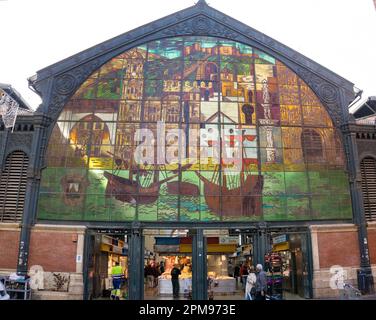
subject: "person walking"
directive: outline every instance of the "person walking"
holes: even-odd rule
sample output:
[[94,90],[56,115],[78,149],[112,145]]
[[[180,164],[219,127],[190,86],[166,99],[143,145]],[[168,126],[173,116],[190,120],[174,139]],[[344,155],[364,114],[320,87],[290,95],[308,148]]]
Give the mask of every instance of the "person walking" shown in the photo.
[[180,289],[179,282],[179,276],[181,273],[181,271],[178,264],[175,264],[173,269],[171,271],[171,276],[173,291],[173,296],[175,299],[179,298],[179,293]]
[[256,291],[256,285],[257,277],[256,275],[254,266],[251,266],[248,271],[248,274],[246,282],[245,295],[245,300],[253,300],[255,299]]
[[116,262],[111,271],[113,283],[113,290],[111,293],[111,298],[115,300],[120,300],[121,293],[120,291],[122,280],[124,277],[124,273],[122,268],[119,263],[120,262]]
[[160,269],[160,264],[158,263],[154,265],[153,269],[154,283],[154,287],[157,287],[158,285],[158,281],[160,274],[161,276]]
[[240,274],[240,265],[236,265],[234,269],[234,277],[236,280],[236,287],[238,287],[238,281]]
[[154,287],[154,274],[153,267],[151,263],[148,263],[146,267],[145,268],[145,273],[147,281],[148,287],[149,289]]
[[263,266],[260,264],[259,263],[256,267],[257,274],[256,277],[256,291],[255,300],[257,300],[261,301],[266,300],[267,284],[267,278],[266,273],[267,272],[263,271]]
[[248,274],[248,268],[246,264],[244,262],[240,270],[240,274],[242,286],[243,290],[244,290],[246,286],[246,282]]

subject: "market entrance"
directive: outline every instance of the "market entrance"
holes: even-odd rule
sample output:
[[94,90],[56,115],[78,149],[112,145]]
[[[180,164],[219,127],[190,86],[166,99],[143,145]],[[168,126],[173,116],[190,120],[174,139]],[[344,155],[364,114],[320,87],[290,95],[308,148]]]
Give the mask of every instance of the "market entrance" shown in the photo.
[[269,293],[271,297],[287,299],[307,299],[312,298],[312,263],[310,239],[309,232],[302,230],[291,231],[281,230],[271,230],[270,235],[268,251],[265,255],[264,261],[265,269],[270,277],[268,284]]
[[[112,273],[118,263],[122,271],[120,291],[115,293],[119,299],[144,300],[243,300],[247,298],[246,294],[248,275],[252,267],[261,264],[267,274],[267,290],[266,294],[268,299],[295,299],[312,298],[312,263],[309,231],[304,228],[262,228],[256,226],[248,228],[223,229],[144,229],[138,228],[119,230],[89,230],[85,243],[85,299],[110,299],[114,289]],[[178,270],[175,278],[174,269]]]
[[[89,230],[86,235],[85,248],[84,274],[85,282],[85,290],[84,299],[93,300],[106,300],[110,299],[117,300],[124,300],[128,299],[128,277],[129,271],[128,248],[128,234],[126,230],[110,230],[103,229],[99,230]],[[114,282],[114,277],[117,280]]]
[[253,279],[251,273],[256,273],[256,265],[261,264],[267,276],[266,293],[266,299],[275,300],[294,300],[308,298],[312,298],[312,279],[311,254],[308,230],[302,229],[276,228],[272,229],[236,229],[206,230],[205,234],[207,254],[207,262],[208,300],[245,300],[254,299],[253,292],[250,296]]
[[145,245],[144,268],[144,300],[183,300],[192,299],[192,274],[193,270],[192,259],[192,246],[193,238],[189,231],[184,229],[164,230],[152,230],[146,229],[144,232]]

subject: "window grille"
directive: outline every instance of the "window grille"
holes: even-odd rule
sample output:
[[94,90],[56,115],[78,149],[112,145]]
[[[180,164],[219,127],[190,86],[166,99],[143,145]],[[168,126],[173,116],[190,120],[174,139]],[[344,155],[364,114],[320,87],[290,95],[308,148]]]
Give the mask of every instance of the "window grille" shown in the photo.
[[26,190],[27,178],[27,171],[29,159],[25,153],[21,151],[14,151],[7,157],[4,169],[0,177],[0,222],[4,222],[8,223],[15,222],[21,222],[23,214]]
[[367,157],[362,160],[360,166],[361,170],[362,182],[362,186],[363,198],[364,202],[365,216],[367,221],[376,221],[376,159],[371,157]]

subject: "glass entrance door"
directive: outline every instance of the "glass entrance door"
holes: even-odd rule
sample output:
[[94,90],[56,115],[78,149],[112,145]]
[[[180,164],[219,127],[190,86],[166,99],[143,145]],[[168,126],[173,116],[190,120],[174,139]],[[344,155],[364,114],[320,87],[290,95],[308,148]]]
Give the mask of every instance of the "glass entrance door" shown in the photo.
[[268,273],[269,281],[268,290],[268,294],[271,298],[276,299],[294,300],[298,299],[311,298],[311,278],[312,274],[310,265],[311,257],[309,242],[309,233],[304,231],[288,232],[288,230],[281,229],[270,233],[271,249],[265,256],[265,268]]
[[[108,299],[120,300],[127,299],[128,293],[128,247],[126,230],[114,233],[104,230],[89,230],[86,235],[85,248],[84,274],[85,278],[85,299],[92,300],[110,300]],[[119,272],[116,275],[118,281],[114,283],[114,271]]]
[[247,237],[240,232],[234,232],[228,229],[220,229],[218,230],[206,230],[205,235],[207,251],[206,262],[207,269],[208,297],[209,300],[244,300],[248,268],[252,265],[252,251],[251,237]]
[[192,279],[193,267],[192,262],[193,238],[188,230],[181,229],[165,230],[148,229],[144,231],[145,242],[144,255],[144,300],[187,300],[192,298]]

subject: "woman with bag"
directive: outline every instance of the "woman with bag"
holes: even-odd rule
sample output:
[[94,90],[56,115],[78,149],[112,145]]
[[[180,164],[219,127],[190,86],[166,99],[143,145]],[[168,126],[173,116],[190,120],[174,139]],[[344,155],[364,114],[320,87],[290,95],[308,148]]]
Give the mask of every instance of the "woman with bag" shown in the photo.
[[245,300],[254,300],[256,292],[256,286],[255,288],[257,278],[255,273],[255,269],[252,265],[248,270],[248,274],[246,282],[245,295]]

